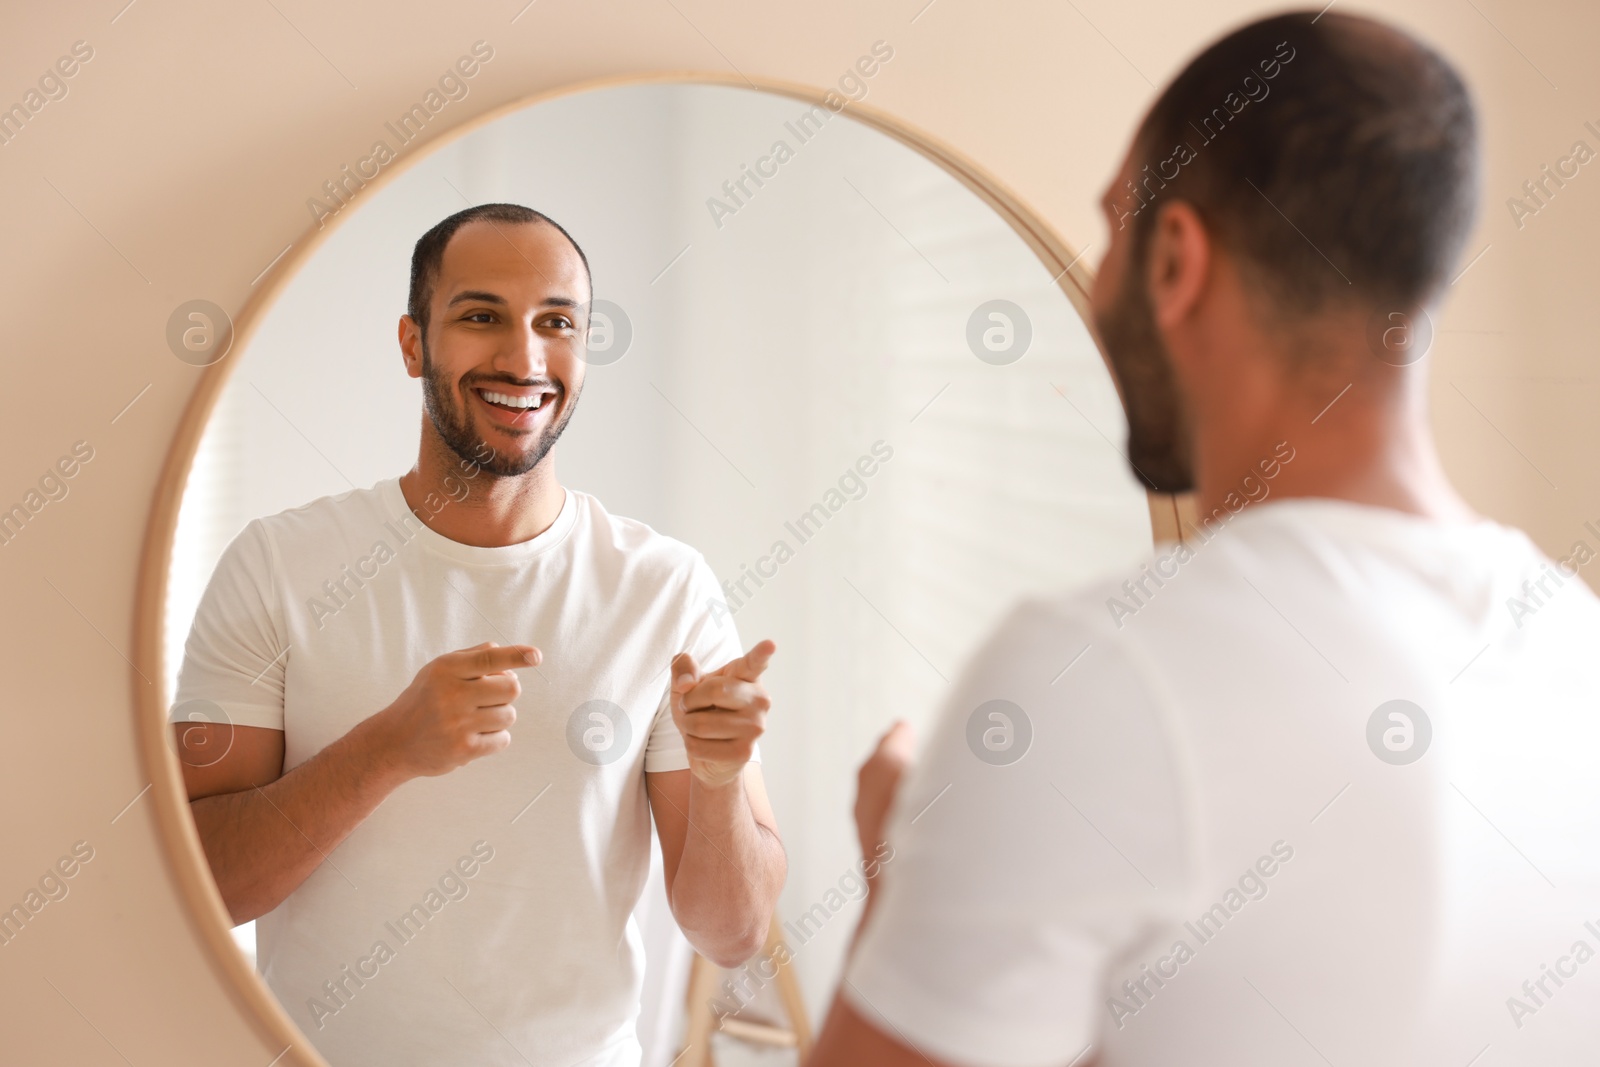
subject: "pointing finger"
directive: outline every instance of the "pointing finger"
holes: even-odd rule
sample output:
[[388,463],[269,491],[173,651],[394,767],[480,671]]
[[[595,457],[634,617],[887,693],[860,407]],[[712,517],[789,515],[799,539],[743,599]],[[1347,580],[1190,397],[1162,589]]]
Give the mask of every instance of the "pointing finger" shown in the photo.
[[529,645],[496,646],[491,641],[457,653],[460,678],[474,678],[515,669],[539,665],[543,656],[538,649]]
[[895,721],[881,737],[873,753],[873,758],[888,761],[902,766],[910,763],[913,757],[915,746],[915,737],[909,723],[902,719]]
[[776,649],[776,643],[769,639],[764,639],[751,648],[745,655],[728,663],[718,673],[749,682],[757,681],[766,669]]

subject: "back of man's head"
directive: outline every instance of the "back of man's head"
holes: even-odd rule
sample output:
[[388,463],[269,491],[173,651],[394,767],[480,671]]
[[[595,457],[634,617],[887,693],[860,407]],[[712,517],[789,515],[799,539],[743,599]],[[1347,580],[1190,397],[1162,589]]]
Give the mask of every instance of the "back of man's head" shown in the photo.
[[1135,260],[1141,262],[1157,209],[1168,198],[1180,198],[1196,208],[1213,240],[1224,248],[1275,319],[1292,321],[1336,306],[1405,309],[1426,306],[1443,289],[1472,222],[1477,196],[1477,131],[1473,106],[1461,78],[1444,58],[1398,29],[1358,16],[1291,12],[1252,23],[1215,42],[1188,65],[1157,99],[1135,139],[1132,162],[1134,188],[1125,190],[1124,202],[1140,210],[1133,216]]

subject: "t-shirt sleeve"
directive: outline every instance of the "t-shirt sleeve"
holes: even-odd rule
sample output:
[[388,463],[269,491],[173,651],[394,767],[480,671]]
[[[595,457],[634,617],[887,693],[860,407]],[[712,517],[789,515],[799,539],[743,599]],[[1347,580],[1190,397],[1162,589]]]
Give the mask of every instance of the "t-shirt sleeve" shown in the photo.
[[1135,659],[1110,635],[1047,605],[1025,604],[1008,616],[965,669],[891,810],[878,900],[847,970],[842,992],[865,1020],[933,1058],[968,1067],[1059,1067],[1083,1054],[1110,1017],[1104,979],[1108,965],[1135,951],[1181,910],[1193,878],[1187,795],[1167,704]]
[[[702,556],[696,551],[684,595],[683,608],[688,625],[681,651],[689,651],[703,672],[711,672],[743,654],[739,635],[715,574]],[[646,746],[644,768],[647,773],[688,769],[688,759],[682,737],[673,719],[670,706],[670,676],[664,673],[663,695],[656,711]],[[760,762],[759,744],[751,756],[752,762]]]
[[217,708],[234,725],[284,729],[284,679],[290,651],[285,643],[283,622],[274,590],[271,546],[261,521],[253,520],[225,549],[200,600],[186,643],[169,721],[216,721]]

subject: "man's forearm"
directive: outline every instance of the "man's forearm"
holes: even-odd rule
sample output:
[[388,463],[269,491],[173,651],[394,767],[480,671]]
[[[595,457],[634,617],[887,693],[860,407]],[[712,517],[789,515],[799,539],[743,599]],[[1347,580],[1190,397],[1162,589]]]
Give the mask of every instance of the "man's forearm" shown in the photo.
[[247,790],[192,800],[191,809],[211,870],[235,923],[251,921],[278,906],[406,777],[381,757],[375,719],[367,719],[306,762],[271,783]]
[[770,919],[786,875],[786,858],[777,836],[755,820],[742,779],[713,788],[691,777],[687,817],[689,828],[673,887],[672,910],[686,936],[700,953],[721,966],[735,966],[750,958],[764,944]]

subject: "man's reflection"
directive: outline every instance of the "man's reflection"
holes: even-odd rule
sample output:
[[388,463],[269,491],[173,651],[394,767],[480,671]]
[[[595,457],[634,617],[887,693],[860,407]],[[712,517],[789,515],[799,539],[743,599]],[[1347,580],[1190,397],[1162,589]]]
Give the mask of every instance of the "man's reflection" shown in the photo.
[[407,372],[424,383],[419,460],[406,474],[249,523],[221,557],[189,634],[173,713],[191,806],[216,882],[235,922],[258,919],[258,966],[294,1019],[334,1064],[634,1064],[643,952],[631,915],[649,869],[649,808],[660,836],[671,910],[690,941],[712,962],[736,966],[762,945],[787,866],[759,769],[756,743],[770,702],[760,680],[775,647],[764,640],[744,655],[710,567],[697,551],[558,483],[552,450],[581,396],[591,278],[584,253],[559,225],[526,207],[493,203],[451,215],[418,241],[399,341]]

